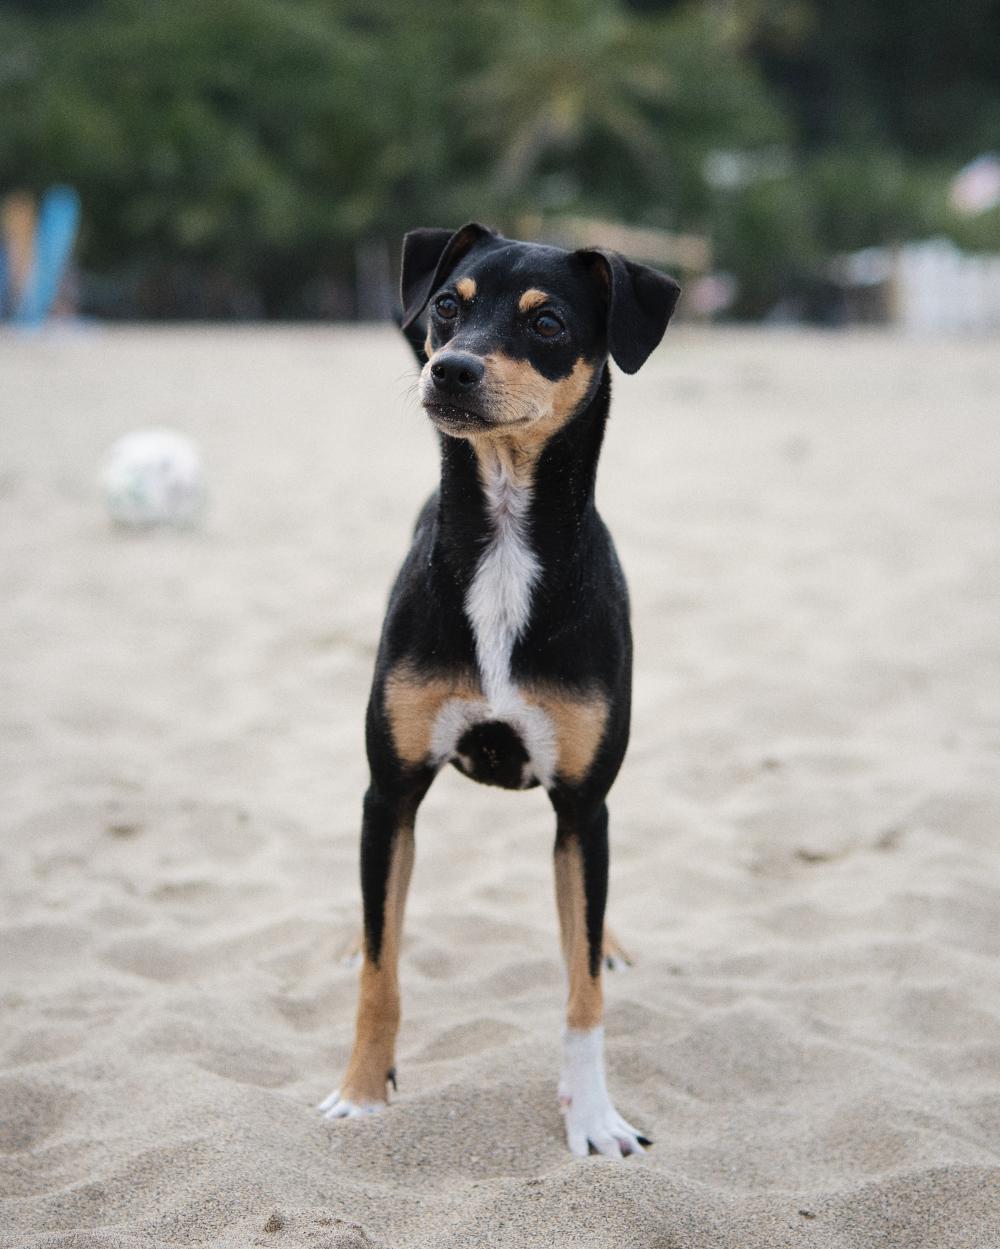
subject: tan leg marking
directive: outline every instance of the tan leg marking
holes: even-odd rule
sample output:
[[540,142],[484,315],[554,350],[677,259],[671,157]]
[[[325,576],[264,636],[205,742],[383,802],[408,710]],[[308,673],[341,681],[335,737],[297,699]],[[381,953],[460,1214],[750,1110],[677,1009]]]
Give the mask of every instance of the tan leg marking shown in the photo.
[[376,965],[370,957],[366,946],[361,972],[354,1047],[340,1091],[341,1097],[358,1104],[382,1102],[387,1099],[388,1074],[394,1067],[395,1042],[400,1019],[400,1001],[398,977],[398,962],[406,898],[414,857],[413,830],[411,826],[400,826],[395,836],[385,898],[385,920],[379,961]]
[[521,296],[518,302],[518,307],[521,312],[526,312],[547,302],[550,298],[548,293],[537,288],[528,288]]
[[559,916],[562,947],[567,969],[569,984],[566,1023],[569,1028],[579,1031],[588,1030],[600,1025],[603,1012],[603,999],[600,969],[595,977],[590,974],[586,921],[586,907],[581,854],[576,838],[571,838],[557,848],[555,855],[555,876],[557,908]]
[[604,735],[608,711],[607,701],[600,694],[589,697],[571,697],[559,692],[537,687],[524,692],[526,701],[537,706],[547,714],[554,726],[558,751],[556,772],[562,779],[579,782],[587,775]]
[[470,277],[463,277],[456,282],[456,290],[462,299],[466,301],[473,299],[477,291],[477,285],[474,279]]
[[457,674],[441,677],[419,674],[409,665],[404,663],[395,668],[387,677],[384,690],[385,707],[396,752],[402,762],[413,767],[421,766],[428,760],[434,721],[443,703],[451,698],[460,697],[474,698],[481,697],[479,686],[469,674]]

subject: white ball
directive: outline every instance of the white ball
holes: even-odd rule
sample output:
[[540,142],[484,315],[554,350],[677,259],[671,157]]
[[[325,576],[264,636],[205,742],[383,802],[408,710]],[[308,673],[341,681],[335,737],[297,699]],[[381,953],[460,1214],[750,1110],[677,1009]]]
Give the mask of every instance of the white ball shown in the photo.
[[100,471],[100,483],[112,520],[117,524],[132,528],[141,528],[166,525],[191,526],[200,519],[205,500],[204,478],[201,457],[196,444],[186,436],[165,428],[150,428],[131,432],[118,439],[107,451]]

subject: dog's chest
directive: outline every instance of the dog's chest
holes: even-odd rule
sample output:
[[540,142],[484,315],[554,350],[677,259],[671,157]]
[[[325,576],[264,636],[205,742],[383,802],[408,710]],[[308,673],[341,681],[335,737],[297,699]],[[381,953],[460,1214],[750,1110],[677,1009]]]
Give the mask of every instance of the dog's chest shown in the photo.
[[557,778],[577,781],[588,771],[602,738],[609,708],[603,696],[566,690],[540,679],[527,686],[515,680],[510,669],[514,647],[530,623],[533,592],[544,572],[529,539],[531,484],[504,459],[496,455],[480,461],[484,502],[489,528],[463,603],[474,641],[476,672],[422,673],[403,663],[386,681],[386,708],[398,755],[407,765],[441,767],[449,763],[480,782],[518,789],[540,784],[549,789]]
[[464,610],[474,636],[477,665],[485,697],[500,712],[520,700],[511,680],[510,664],[514,646],[530,621],[533,591],[542,574],[541,565],[531,545],[529,529],[532,494],[531,478],[519,474],[508,459],[484,453],[480,460],[480,475],[488,525],[487,538],[465,597]]
[[489,533],[465,597],[464,610],[473,633],[482,699],[452,699],[439,711],[432,734],[432,749],[439,762],[451,762],[472,778],[510,788],[525,788],[538,783],[549,786],[554,776],[556,745],[552,720],[540,707],[531,704],[510,676],[513,648],[530,621],[533,591],[543,571],[531,544],[529,532],[532,489],[530,473],[520,472],[511,459],[491,450],[479,453],[479,469]]

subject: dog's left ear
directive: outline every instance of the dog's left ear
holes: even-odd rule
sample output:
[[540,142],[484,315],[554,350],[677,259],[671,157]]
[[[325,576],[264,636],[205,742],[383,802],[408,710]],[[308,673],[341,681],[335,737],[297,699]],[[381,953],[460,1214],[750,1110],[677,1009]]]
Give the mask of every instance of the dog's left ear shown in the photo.
[[638,370],[661,340],[679,297],[681,288],[675,280],[657,270],[627,260],[616,252],[599,249],[586,249],[576,253],[593,264],[597,279],[604,288],[608,302],[607,335],[609,353],[623,371],[632,374]]
[[402,314],[401,328],[405,331],[423,310],[434,290],[444,279],[452,267],[481,239],[497,237],[494,232],[474,221],[453,232],[447,229],[423,228],[407,232],[403,242],[401,285]]

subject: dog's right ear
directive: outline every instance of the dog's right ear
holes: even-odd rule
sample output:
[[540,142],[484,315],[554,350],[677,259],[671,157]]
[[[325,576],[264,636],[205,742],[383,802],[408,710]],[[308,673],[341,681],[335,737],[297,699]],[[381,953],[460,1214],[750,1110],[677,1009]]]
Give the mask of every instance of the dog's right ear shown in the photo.
[[407,232],[403,242],[401,285],[402,319],[400,324],[404,332],[422,312],[435,288],[442,282],[452,267],[481,239],[497,237],[495,232],[477,223],[469,223],[454,232],[445,229],[423,228]]

